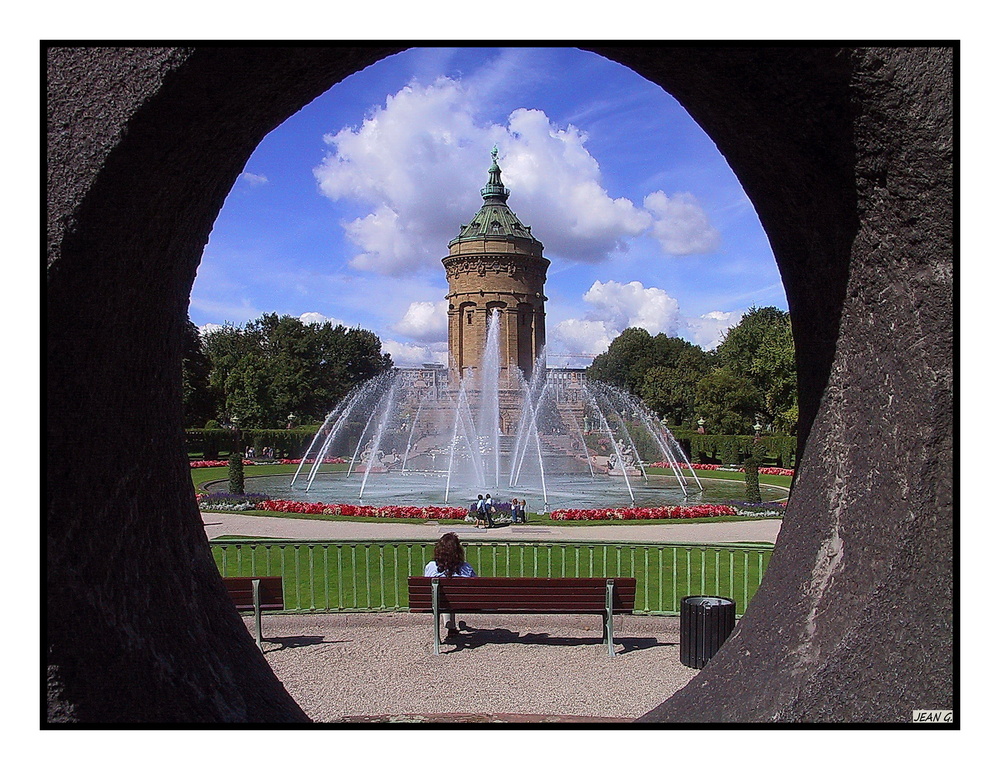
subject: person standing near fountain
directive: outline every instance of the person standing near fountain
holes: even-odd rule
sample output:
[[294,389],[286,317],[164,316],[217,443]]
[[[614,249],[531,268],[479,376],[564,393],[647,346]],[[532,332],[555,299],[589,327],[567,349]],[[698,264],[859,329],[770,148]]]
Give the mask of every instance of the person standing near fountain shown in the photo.
[[[464,550],[456,533],[450,532],[441,536],[434,548],[434,558],[426,564],[423,573],[424,577],[477,577],[476,573],[472,567],[465,559]],[[449,613],[449,618],[446,624],[449,636],[458,633],[455,613]]]
[[474,515],[476,519],[476,528],[478,529],[481,523],[488,527],[493,524],[490,515],[489,510],[482,494],[479,494],[474,507]]
[[493,516],[496,511],[495,505],[491,495],[487,492],[484,502],[484,507],[486,519],[489,528],[495,527]]

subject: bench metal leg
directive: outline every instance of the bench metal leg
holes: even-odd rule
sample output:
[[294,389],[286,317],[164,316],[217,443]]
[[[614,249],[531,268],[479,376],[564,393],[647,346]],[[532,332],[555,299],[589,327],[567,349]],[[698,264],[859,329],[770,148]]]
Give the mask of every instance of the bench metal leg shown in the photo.
[[255,578],[252,582],[253,600],[255,617],[256,637],[256,642],[259,649],[263,652],[262,641],[261,609],[260,600],[260,580]]
[[441,641],[440,638],[440,619],[439,596],[439,583],[438,579],[432,579],[432,607],[434,635],[434,655],[439,654]]
[[614,581],[610,579],[606,581],[606,597],[605,628],[604,635],[607,639],[609,656],[615,656],[614,642],[613,637],[614,630],[613,615],[613,597]]

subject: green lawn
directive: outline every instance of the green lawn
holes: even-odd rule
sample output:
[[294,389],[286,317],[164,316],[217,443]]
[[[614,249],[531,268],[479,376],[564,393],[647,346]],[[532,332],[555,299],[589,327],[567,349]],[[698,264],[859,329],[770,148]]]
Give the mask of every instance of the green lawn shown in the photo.
[[[587,543],[512,543],[492,542],[466,542],[467,557],[482,576],[636,576],[638,585],[637,612],[677,613],[683,596],[703,594],[728,596],[735,600],[740,614],[757,588],[770,557],[770,544],[748,544],[728,546]],[[383,541],[358,543],[289,541],[232,537],[212,541],[212,550],[222,575],[280,575],[284,578],[286,608],[291,611],[365,611],[406,608],[406,576],[420,574],[432,554],[434,536],[424,541]],[[554,521],[531,514],[528,526],[576,526],[669,524],[747,521],[747,517],[636,521]],[[381,522],[402,520],[248,511],[240,515]],[[192,469],[194,487],[228,477],[227,467]],[[295,466],[287,465],[245,466],[245,476],[294,473]],[[741,480],[743,474],[723,471],[699,471],[699,477]],[[788,488],[790,477],[766,477],[765,482]],[[328,473],[345,472],[347,466],[331,465]],[[671,473],[660,468],[650,472]]]
[[[698,478],[705,479],[721,479],[739,481],[744,481],[744,473],[737,471],[726,471],[696,470]],[[790,488],[793,477],[764,474],[760,474],[760,483],[778,487]],[[671,469],[657,468],[647,468],[647,472],[651,475],[673,475]],[[691,477],[690,471],[683,471],[682,476]]]
[[[204,491],[204,485],[210,482],[228,479],[228,467],[214,467],[212,468],[191,468],[192,481],[197,491]],[[292,474],[296,472],[298,466],[287,464],[275,464],[273,465],[254,465],[244,466],[244,476],[247,477]],[[345,473],[349,467],[345,464],[326,464],[320,472],[321,474],[330,473]],[[308,464],[302,473],[307,473],[312,466]]]
[[[771,546],[573,542],[523,543],[523,542],[465,542],[466,556],[480,576],[599,577],[632,576],[637,578],[637,612],[678,613],[680,600],[687,595],[720,595],[735,599],[740,614],[754,593],[770,559]],[[395,610],[407,608],[407,575],[419,575],[433,554],[433,538],[424,541],[330,542],[225,539],[211,542],[219,572],[226,576],[280,575],[284,578],[286,610],[312,612]]]

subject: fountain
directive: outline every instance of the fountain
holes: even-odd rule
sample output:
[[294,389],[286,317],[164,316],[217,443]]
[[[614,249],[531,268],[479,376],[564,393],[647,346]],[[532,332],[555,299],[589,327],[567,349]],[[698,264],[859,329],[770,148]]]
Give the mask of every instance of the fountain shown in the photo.
[[[483,363],[478,372],[437,391],[418,392],[410,370],[394,370],[361,384],[331,412],[313,439],[290,485],[307,499],[345,502],[349,498],[370,502],[466,503],[488,491],[497,499],[529,496],[537,508],[675,504],[699,497],[705,489],[673,436],[637,398],[606,384],[588,382],[581,376],[554,378],[545,368],[541,355],[528,381],[517,366],[501,366],[499,313],[489,314]],[[318,475],[324,458],[347,458],[348,472]],[[646,468],[653,463],[665,463],[672,475],[649,475]]]
[[[674,437],[637,398],[608,385],[587,382],[580,371],[545,369],[544,288],[548,260],[542,256],[543,245],[507,205],[510,190],[503,184],[495,146],[481,208],[448,244],[449,253],[442,261],[448,282],[449,369],[429,373],[424,370],[394,370],[360,385],[326,417],[292,479],[291,491],[257,488],[272,494],[326,502],[357,500],[374,504],[465,504],[488,492],[496,499],[527,498],[533,510],[561,507],[579,508],[665,505],[726,500],[734,495],[733,489],[718,481],[713,498],[697,477]],[[345,458],[348,472],[320,473],[325,458]],[[646,472],[652,462],[672,470],[667,475]]]

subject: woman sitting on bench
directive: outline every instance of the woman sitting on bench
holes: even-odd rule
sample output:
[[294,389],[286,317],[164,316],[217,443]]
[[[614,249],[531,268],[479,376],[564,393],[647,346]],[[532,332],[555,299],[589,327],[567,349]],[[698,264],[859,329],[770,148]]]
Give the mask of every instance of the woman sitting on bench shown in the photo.
[[[476,577],[476,573],[469,563],[465,561],[464,549],[461,545],[458,536],[454,533],[445,533],[435,544],[433,560],[427,563],[424,569],[424,577]],[[449,613],[449,618],[446,624],[449,636],[457,634],[458,630],[454,613]]]

